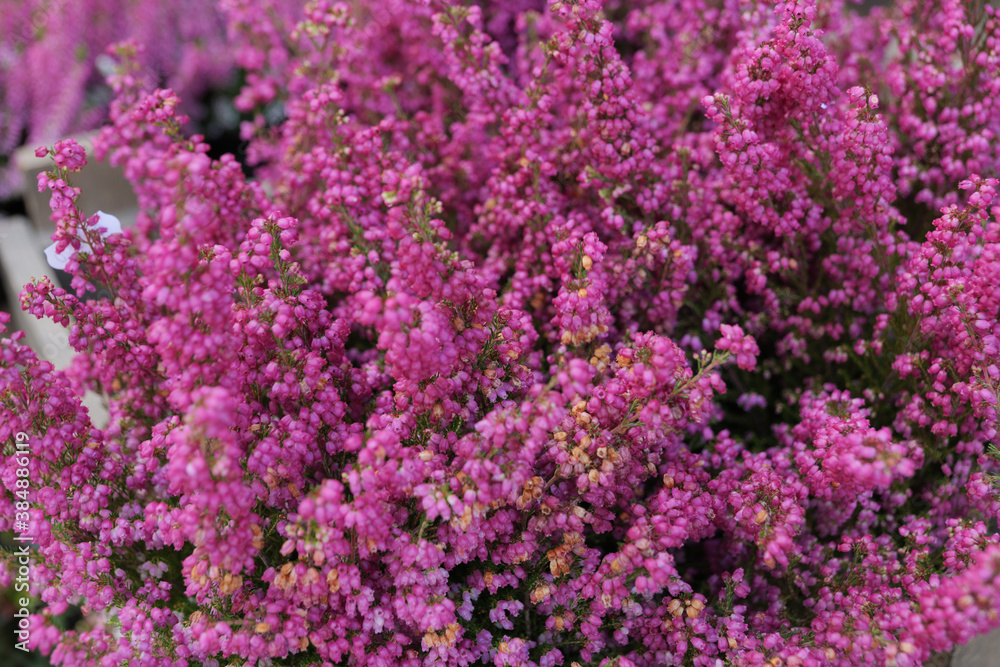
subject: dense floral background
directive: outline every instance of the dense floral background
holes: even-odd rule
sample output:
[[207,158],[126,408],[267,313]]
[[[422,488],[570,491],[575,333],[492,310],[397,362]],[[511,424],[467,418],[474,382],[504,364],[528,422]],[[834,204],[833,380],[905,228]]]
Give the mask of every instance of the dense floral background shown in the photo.
[[[38,149],[54,161],[38,186],[51,191],[55,252],[68,259],[69,284],[36,280],[19,296],[23,309],[66,326],[77,357],[65,371],[39,360],[17,332],[0,342],[0,529],[11,531],[17,503],[28,502],[34,539],[32,647],[61,665],[797,665],[916,665],[1000,624],[1000,462],[996,448],[1000,378],[1000,140],[1000,16],[982,0],[905,1],[868,11],[841,0],[512,1],[463,5],[430,0],[127,2],[11,2],[2,55],[0,153],[103,122],[92,156],[68,139]],[[74,174],[94,158],[121,165],[139,197],[139,219],[124,232],[78,205]],[[241,159],[217,153],[188,120],[206,123],[205,91],[235,85]],[[14,434],[31,436],[31,493],[19,498]],[[104,397],[112,419],[99,428],[80,402],[88,388]]]

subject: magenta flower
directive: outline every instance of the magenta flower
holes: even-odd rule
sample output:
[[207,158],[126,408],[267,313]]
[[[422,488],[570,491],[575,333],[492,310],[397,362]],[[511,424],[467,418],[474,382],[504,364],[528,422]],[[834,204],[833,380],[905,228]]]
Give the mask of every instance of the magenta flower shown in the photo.
[[[59,371],[39,359],[19,332],[0,342],[0,527],[31,539],[26,555],[0,553],[0,582],[12,585],[30,567],[29,648],[67,665],[305,664],[654,667],[661,665],[914,665],[998,626],[1000,455],[995,446],[1000,400],[1000,224],[997,204],[1000,19],[990,3],[904,1],[860,16],[846,2],[521,2],[230,1],[219,6],[228,21],[229,57],[239,61],[246,165],[191,131],[180,96],[154,83],[135,41],[119,46],[109,121],[95,141],[96,157],[122,167],[140,199],[135,227],[124,233],[113,215],[82,216],[75,174],[88,158],[73,141],[58,141],[38,185],[51,191],[55,233],[46,257],[71,275],[66,290],[43,278],[24,287],[20,306],[65,328],[76,358]],[[55,618],[76,607],[86,620],[66,631]],[[100,423],[86,406],[97,400],[108,414]]]
[[[70,258],[77,252],[89,253],[93,251],[86,239],[86,232],[82,229],[78,229],[79,249],[71,245],[66,245],[61,252],[57,252],[58,243],[54,243],[46,247],[44,251],[48,264],[53,268],[61,270],[65,269]],[[122,228],[119,219],[115,216],[99,211],[86,222],[87,226],[97,232],[101,237],[106,238],[113,234],[121,234]]]

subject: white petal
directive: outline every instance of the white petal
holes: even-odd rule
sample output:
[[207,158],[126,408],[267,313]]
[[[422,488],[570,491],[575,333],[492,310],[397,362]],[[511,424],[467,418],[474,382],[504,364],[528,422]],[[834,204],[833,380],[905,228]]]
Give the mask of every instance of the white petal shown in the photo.
[[[96,228],[103,228],[102,237],[106,237],[112,234],[119,234],[123,232],[120,220],[116,216],[99,211],[96,212],[97,219],[91,227]],[[44,250],[46,258],[50,266],[59,270],[64,270],[69,259],[75,251],[70,244],[60,254],[55,252],[56,245],[52,244]],[[90,253],[92,249],[84,240],[85,236],[82,226],[78,231],[78,236],[81,240],[81,251]]]
[[69,259],[74,252],[73,247],[69,245],[64,249],[62,253],[56,253],[56,244],[52,244],[45,248],[44,252],[48,263],[52,267],[59,270],[64,270]]
[[105,237],[111,234],[118,234],[122,233],[122,228],[120,220],[116,216],[99,211],[97,213],[98,219],[93,227],[103,227],[106,231],[101,235]]
[[[56,253],[56,244],[52,244],[44,249],[44,251],[48,264],[54,268],[60,270],[64,270],[68,262],[69,258],[73,255],[75,251],[72,245],[67,245],[65,249],[60,253]],[[92,250],[88,243],[82,242],[80,250],[89,254]]]

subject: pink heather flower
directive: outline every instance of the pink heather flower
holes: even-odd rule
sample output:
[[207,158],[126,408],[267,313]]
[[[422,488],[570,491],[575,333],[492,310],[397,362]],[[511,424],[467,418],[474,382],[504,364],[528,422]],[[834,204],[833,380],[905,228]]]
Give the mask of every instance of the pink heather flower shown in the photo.
[[[82,228],[78,230],[77,236],[80,240],[79,248],[75,249],[72,245],[66,245],[62,251],[57,252],[58,243],[54,243],[46,247],[44,251],[48,264],[56,269],[65,269],[70,257],[78,251],[89,253],[93,251],[86,239],[85,233]],[[99,211],[86,222],[87,226],[95,230],[104,238],[114,234],[123,233],[120,221],[118,217]]]
[[720,329],[722,337],[715,342],[716,349],[728,352],[735,357],[738,367],[745,370],[753,370],[756,366],[756,360],[760,351],[753,337],[745,334],[740,326],[721,324]]
[[[56,166],[68,172],[73,172],[78,171],[87,164],[85,152],[83,148],[73,139],[68,139],[55,142],[53,153],[54,153],[54,161]],[[40,149],[36,149],[36,156],[37,154]]]
[[[371,666],[472,665],[651,667],[665,664],[916,665],[998,625],[1000,454],[995,448],[1000,400],[1000,224],[997,203],[1000,20],[992,3],[901,2],[860,15],[847,2],[603,2],[250,1],[153,3],[136,0],[124,11],[115,3],[15,3],[2,27],[18,66],[0,72],[0,156],[24,139],[107,121],[94,141],[96,156],[122,168],[140,200],[134,230],[105,214],[83,217],[75,173],[88,159],[72,139],[35,153],[55,161],[38,186],[49,191],[56,232],[46,257],[71,275],[68,289],[41,278],[24,287],[20,306],[65,328],[73,362],[56,371],[16,333],[0,337],[0,530],[30,533],[31,592],[41,600],[28,644],[59,664],[299,663]],[[244,164],[192,128],[202,84],[221,81],[234,62],[241,66]],[[109,75],[111,105],[80,114],[94,65]],[[14,583],[22,563],[0,553],[0,585]],[[51,620],[75,605],[87,621],[65,631]],[[127,39],[96,60],[114,34]]]

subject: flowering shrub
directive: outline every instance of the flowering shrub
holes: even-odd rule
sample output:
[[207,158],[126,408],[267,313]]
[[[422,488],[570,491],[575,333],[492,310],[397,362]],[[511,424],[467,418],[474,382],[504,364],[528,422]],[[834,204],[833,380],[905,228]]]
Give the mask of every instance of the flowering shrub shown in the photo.
[[[995,9],[980,2],[911,0],[861,17],[840,3],[716,1],[499,3],[468,6],[413,0],[346,4],[311,0],[297,20],[285,3],[232,0],[225,3],[235,54],[247,73],[238,104],[255,118],[242,127],[260,180],[248,180],[232,156],[211,160],[202,137],[185,135],[174,92],[141,90],[128,57],[112,82],[117,94],[96,151],[124,168],[141,200],[136,228],[122,232],[78,209],[71,175],[85,159],[71,141],[53,147],[54,168],[39,181],[54,192],[55,248],[73,279],[70,290],[39,279],[20,296],[24,309],[63,324],[78,355],[70,369],[56,372],[13,336],[0,347],[0,441],[30,433],[35,586],[44,606],[32,621],[31,645],[63,665],[336,664],[369,665],[915,665],[1000,623],[1000,498],[995,484],[1000,332],[1000,230],[997,174],[1000,24]],[[6,456],[0,528],[9,529],[17,500],[13,456]],[[85,388],[106,396],[111,422],[97,428],[79,401]],[[52,620],[72,603],[83,606],[87,624],[64,632]],[[271,123],[261,110],[283,107],[284,121]]]

